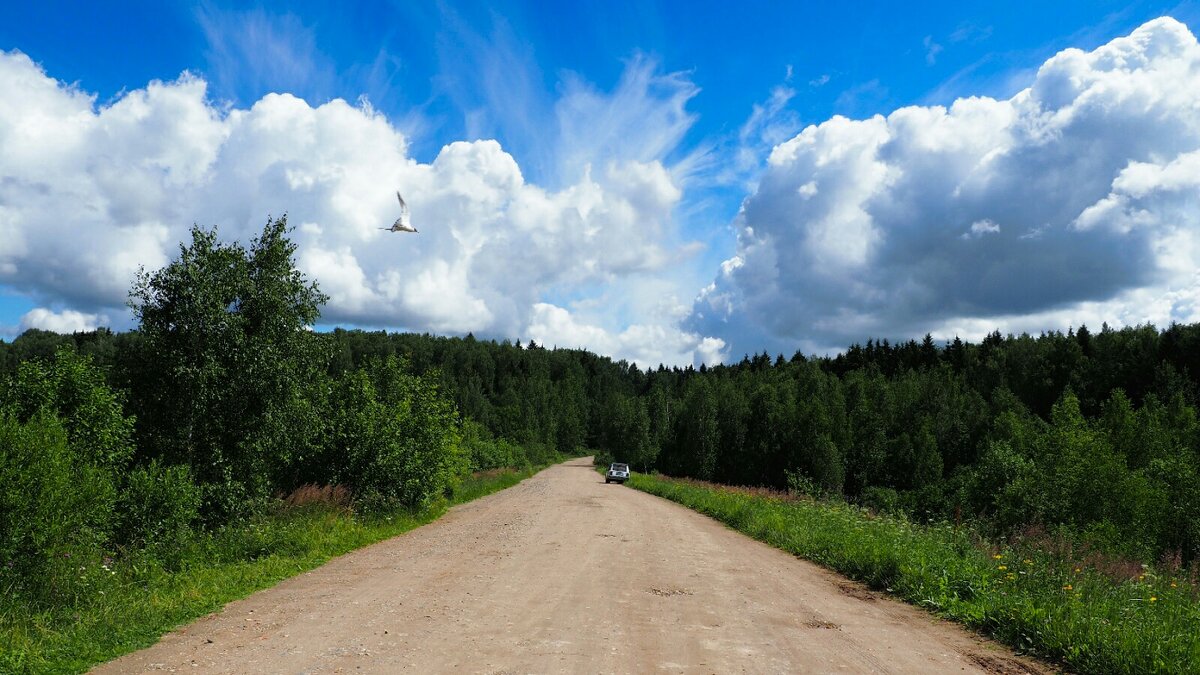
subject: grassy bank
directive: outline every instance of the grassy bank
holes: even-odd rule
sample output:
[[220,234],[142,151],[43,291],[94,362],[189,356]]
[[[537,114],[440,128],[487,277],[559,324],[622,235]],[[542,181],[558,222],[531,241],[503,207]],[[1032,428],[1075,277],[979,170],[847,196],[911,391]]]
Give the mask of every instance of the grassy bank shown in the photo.
[[0,591],[0,673],[80,672],[91,666],[154,643],[165,632],[284,579],[316,567],[338,555],[402,533],[437,519],[451,505],[469,501],[511,486],[538,471],[541,467],[522,470],[493,470],[470,477],[457,486],[453,496],[420,513],[399,512],[371,517],[356,516],[348,509],[318,498],[307,504],[279,507],[274,513],[243,524],[200,535],[178,551],[143,551],[118,560],[80,561],[78,572],[90,593],[72,605],[35,611],[13,603]]
[[1074,671],[1093,673],[1200,673],[1200,601],[1195,581],[1182,574],[1159,574],[1148,568],[1124,568],[1031,544],[992,546],[962,527],[916,525],[901,519],[877,516],[857,507],[653,476],[634,475],[627,485],[671,500],[715,518],[748,535],[990,635],[1026,653],[1061,662]]

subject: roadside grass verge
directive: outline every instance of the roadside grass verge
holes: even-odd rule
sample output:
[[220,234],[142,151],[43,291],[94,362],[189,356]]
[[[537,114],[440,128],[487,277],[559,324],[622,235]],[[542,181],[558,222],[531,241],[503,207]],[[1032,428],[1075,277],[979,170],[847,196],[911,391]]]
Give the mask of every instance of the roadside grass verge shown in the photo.
[[403,511],[359,517],[343,506],[318,501],[298,506],[279,505],[275,512],[244,523],[201,534],[176,551],[147,549],[118,560],[81,561],[79,573],[90,593],[69,606],[33,610],[11,599],[0,588],[0,673],[74,673],[155,643],[162,634],[245,596],[323,564],[334,557],[405,532],[438,519],[452,505],[466,502],[512,486],[549,464],[521,469],[496,469],[468,477],[457,486],[453,496],[417,513]]
[[756,539],[812,561],[991,636],[1024,653],[1056,661],[1075,671],[1091,673],[1200,673],[1200,600],[1195,582],[1179,574],[1170,576],[1145,567],[1126,577],[1029,544],[993,546],[966,529],[945,525],[916,525],[900,518],[877,516],[861,508],[837,502],[823,502],[683,480],[637,474],[629,479],[628,486],[671,500],[712,517]]

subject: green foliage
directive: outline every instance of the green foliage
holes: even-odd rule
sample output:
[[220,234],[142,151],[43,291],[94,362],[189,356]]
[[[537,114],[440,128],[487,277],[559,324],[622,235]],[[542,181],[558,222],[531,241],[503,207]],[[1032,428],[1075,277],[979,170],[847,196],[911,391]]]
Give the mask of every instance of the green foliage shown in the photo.
[[1166,506],[1151,515],[1159,519],[1155,523],[1159,538],[1157,550],[1182,554],[1187,551],[1194,562],[1200,555],[1200,463],[1194,451],[1153,460],[1145,473],[1152,484],[1160,487],[1162,503]]
[[865,488],[861,497],[862,505],[875,512],[896,515],[900,515],[900,501],[898,492],[891,488],[875,486]]
[[188,467],[181,465],[168,467],[152,460],[147,466],[134,469],[127,475],[118,503],[118,520],[117,540],[126,546],[140,547],[153,546],[169,552],[182,545],[192,534],[191,526],[198,519],[201,500],[201,491],[191,479]]
[[[142,272],[130,294],[130,304],[140,323],[141,342],[133,392],[141,450],[170,464],[187,464],[204,490],[205,510],[215,519],[246,511],[281,486],[278,467],[291,464],[298,441],[309,441],[311,432],[292,437],[286,422],[312,422],[316,417],[302,405],[306,386],[323,367],[322,342],[313,339],[306,328],[314,323],[325,297],[294,268],[295,245],[287,239],[286,217],[269,221],[250,248],[218,242],[216,231],[193,227],[191,244],[180,247],[179,257],[157,272]],[[298,452],[308,451],[301,443]]]
[[678,440],[679,462],[698,478],[709,479],[714,477],[720,452],[721,435],[717,414],[717,400],[708,379],[698,378],[689,381],[685,388],[681,408],[679,425],[680,435]]
[[1027,499],[1032,491],[1037,472],[1036,466],[1032,460],[1015,451],[1007,441],[997,440],[990,443],[974,470],[970,473],[967,494],[971,512],[989,517],[1002,531],[1015,529],[1028,521],[1033,508]]
[[132,454],[132,420],[123,415],[120,397],[108,387],[100,370],[70,347],[60,345],[52,358],[24,361],[0,386],[0,579],[11,585],[13,592],[28,596],[32,602],[66,601],[85,591],[78,582],[77,569],[81,562],[96,558],[112,538],[116,524],[117,488]]
[[[1084,336],[1002,337],[994,333],[979,346],[957,342],[933,360],[928,342],[897,347],[871,341],[831,360],[748,358],[738,364],[708,369],[648,372],[643,394],[653,445],[660,449],[650,470],[732,484],[787,487],[801,477],[806,491],[836,495],[889,512],[905,512],[924,520],[979,519],[993,535],[1014,534],[1032,525],[1066,529],[1090,540],[1099,549],[1149,562],[1178,557],[1184,565],[1200,559],[1193,519],[1198,502],[1187,481],[1200,471],[1197,415],[1183,371],[1165,362],[1151,381],[1103,358],[1130,359],[1143,364],[1156,349],[1155,332],[1140,328]],[[1105,390],[1092,380],[1114,364],[1125,374],[1104,381],[1123,382],[1139,393],[1136,398],[1121,388]],[[629,398],[613,397],[620,405],[605,408],[619,430]],[[1158,384],[1170,405],[1159,399]]]
[[820,486],[824,493],[833,494],[838,494],[842,492],[844,477],[844,470],[840,450],[831,438],[827,435],[821,435],[813,438],[807,458],[807,465],[815,483]]
[[645,403],[639,398],[614,393],[608,399],[603,409],[606,423],[601,445],[607,455],[619,459],[613,460],[629,463],[637,470],[646,471],[653,465],[658,453],[659,449],[650,434],[650,424]]
[[462,446],[469,459],[470,470],[474,472],[500,468],[522,466],[527,463],[521,447],[501,439],[497,440],[486,427],[471,419],[464,419],[462,423]]
[[68,434],[52,412],[43,408],[23,423],[10,414],[0,414],[0,589],[16,597],[26,597],[32,602],[71,602],[79,591],[76,569],[81,563],[95,557],[111,530],[116,493],[110,473],[75,455],[68,441]]
[[550,444],[534,441],[523,445],[522,450],[528,464],[534,466],[545,466],[562,461],[570,456],[557,452],[554,447]]
[[793,471],[787,471],[787,488],[789,494],[815,498],[821,496],[822,490],[818,483],[808,476],[802,473]]
[[29,329],[16,338],[6,350],[7,354],[5,361],[5,372],[10,373],[14,371],[19,364],[36,359],[49,359],[60,349],[72,343],[71,337],[52,332],[39,329]]
[[532,345],[524,349],[511,343],[434,336],[335,329],[329,335],[334,356],[329,371],[336,377],[389,355],[404,356],[417,376],[437,371],[442,390],[456,401],[461,415],[485,427],[493,437],[526,447],[542,444],[563,455],[578,455],[584,447],[600,447],[612,421],[602,410],[614,392],[633,397],[639,392],[633,382],[641,377],[641,372],[622,361],[616,361],[579,350],[546,349]]
[[335,467],[333,481],[349,485],[359,496],[370,497],[372,503],[394,503],[418,509],[453,488],[456,481],[467,471],[470,459],[461,448],[456,413],[452,403],[441,395],[435,376],[417,377],[408,373],[406,363],[393,356],[343,376],[336,391],[333,418],[333,444],[327,460]]
[[120,470],[127,464],[133,453],[132,433],[134,421],[124,414],[121,397],[108,386],[102,373],[88,357],[79,355],[69,346],[60,346],[51,358],[39,358],[21,363],[6,387],[0,387],[0,408],[23,421],[29,420],[42,411],[52,412],[61,422],[66,431],[73,456],[78,460],[106,470]]

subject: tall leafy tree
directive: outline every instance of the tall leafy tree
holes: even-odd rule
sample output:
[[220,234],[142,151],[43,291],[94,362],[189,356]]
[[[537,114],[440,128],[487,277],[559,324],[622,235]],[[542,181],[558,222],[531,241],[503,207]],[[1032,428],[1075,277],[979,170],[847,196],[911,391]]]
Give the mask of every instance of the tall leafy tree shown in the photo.
[[699,478],[708,480],[714,477],[720,452],[720,430],[718,420],[718,407],[715,394],[707,378],[693,378],[686,384],[679,423],[680,427],[679,450],[691,474]]
[[129,298],[142,338],[134,391],[140,442],[147,452],[170,463],[187,463],[205,490],[205,508],[211,513],[232,513],[270,494],[280,464],[288,464],[292,449],[309,434],[293,425],[299,420],[315,421],[315,415],[295,410],[307,387],[324,368],[321,344],[308,333],[326,297],[295,268],[295,244],[288,239],[286,217],[269,220],[249,248],[219,241],[216,230],[192,227],[190,244],[181,245],[177,258],[160,270],[140,273]]

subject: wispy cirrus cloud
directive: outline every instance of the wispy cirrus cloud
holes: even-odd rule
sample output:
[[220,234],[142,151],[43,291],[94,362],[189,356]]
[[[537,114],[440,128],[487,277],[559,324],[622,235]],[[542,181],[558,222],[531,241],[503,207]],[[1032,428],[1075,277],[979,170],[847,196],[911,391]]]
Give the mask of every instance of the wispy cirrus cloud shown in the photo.
[[931,66],[936,64],[937,56],[945,49],[942,45],[934,41],[932,35],[926,35],[923,39],[923,44],[925,51],[925,60],[927,64]]
[[374,109],[397,109],[394,123],[408,135],[419,134],[435,126],[425,113],[428,101],[414,100],[401,81],[405,63],[389,44],[395,36],[394,31],[378,31],[378,44],[362,45],[352,53],[369,57],[362,61],[340,62],[323,48],[318,31],[318,22],[307,22],[291,12],[272,11],[262,7],[247,9],[229,9],[205,2],[194,11],[195,20],[205,41],[203,74],[210,95],[230,105],[248,106],[266,94],[287,92],[314,103],[321,103],[337,98],[369,103]]
[[485,26],[469,25],[452,8],[442,7],[436,25],[440,27],[434,38],[440,63],[434,86],[462,115],[466,138],[497,138],[518,157],[532,179],[556,187],[581,179],[589,167],[598,171],[611,162],[662,161],[677,176],[686,177],[707,151],[706,146],[682,153],[683,140],[697,118],[687,105],[701,91],[686,72],[665,70],[657,58],[637,51],[624,58],[620,76],[611,86],[602,86],[569,69],[550,74],[543,71],[533,47],[506,18],[494,14]]
[[319,101],[336,95],[338,76],[332,60],[319,48],[314,30],[293,13],[271,13],[261,7],[243,11],[218,8],[206,3],[196,9],[196,18],[207,44],[205,51],[207,73],[216,95],[232,100],[253,101],[267,91],[286,91]]

